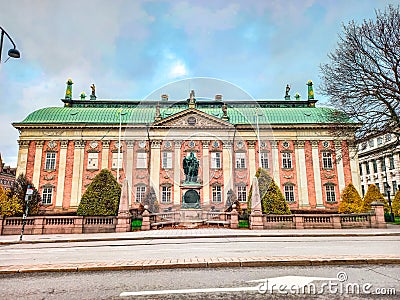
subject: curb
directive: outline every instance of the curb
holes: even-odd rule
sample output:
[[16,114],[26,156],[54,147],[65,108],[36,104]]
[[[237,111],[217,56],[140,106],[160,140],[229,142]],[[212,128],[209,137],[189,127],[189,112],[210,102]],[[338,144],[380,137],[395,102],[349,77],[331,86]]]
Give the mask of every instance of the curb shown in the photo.
[[333,258],[325,257],[310,257],[306,258],[298,257],[262,257],[258,258],[250,257],[228,258],[184,259],[160,260],[129,261],[115,262],[83,263],[77,263],[46,265],[26,265],[4,266],[0,267],[0,274],[38,273],[43,272],[74,272],[97,271],[114,271],[137,270],[172,269],[199,268],[223,268],[258,267],[306,266],[339,265],[366,265],[389,264],[396,264],[400,265],[400,257],[347,257],[346,256]]
[[0,241],[0,245],[28,244],[51,243],[61,243],[84,242],[114,241],[141,240],[173,239],[188,239],[211,238],[238,238],[261,237],[281,238],[282,237],[294,238],[299,237],[358,237],[381,236],[400,236],[400,232],[394,232],[384,233],[338,233],[326,234],[320,233],[312,234],[314,233],[306,234],[270,234],[266,233],[245,234],[237,234],[203,235],[197,235],[167,236],[154,236],[132,237],[117,237],[89,238],[85,238],[44,240],[10,241]]

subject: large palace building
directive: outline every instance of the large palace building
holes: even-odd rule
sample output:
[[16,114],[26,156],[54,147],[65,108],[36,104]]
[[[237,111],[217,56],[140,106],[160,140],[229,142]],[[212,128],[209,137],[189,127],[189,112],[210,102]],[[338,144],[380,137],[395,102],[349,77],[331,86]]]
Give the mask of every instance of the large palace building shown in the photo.
[[79,99],[71,99],[71,91],[67,92],[63,107],[47,107],[33,112],[22,121],[12,125],[20,131],[17,174],[25,173],[42,195],[43,207],[48,212],[75,211],[86,188],[101,169],[110,169],[120,182],[127,179],[131,192],[130,207],[135,208],[149,190],[154,189],[161,209],[197,208],[223,210],[229,193],[234,193],[245,208],[252,178],[259,167],[267,169],[281,189],[292,211],[301,210],[337,210],[341,190],[351,182],[360,190],[359,165],[355,147],[351,139],[357,126],[346,118],[340,126],[350,131],[346,138],[339,138],[331,131],[336,125],[330,116],[339,113],[329,108],[316,107],[311,82],[307,100],[293,99],[287,94],[284,100],[226,100],[219,94],[213,99],[196,99],[195,92],[191,92],[188,99],[173,101],[163,94],[159,100],[130,101],[126,100],[98,100],[92,91],[91,100],[85,100],[85,94]]

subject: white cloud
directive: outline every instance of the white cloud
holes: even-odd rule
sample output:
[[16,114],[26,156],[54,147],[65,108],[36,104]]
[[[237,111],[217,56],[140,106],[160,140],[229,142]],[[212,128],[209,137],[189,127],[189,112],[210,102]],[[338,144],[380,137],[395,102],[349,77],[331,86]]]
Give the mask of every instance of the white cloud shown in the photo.
[[175,79],[184,76],[188,75],[188,72],[184,63],[180,61],[176,61],[171,67],[171,69],[169,73],[169,78],[171,79]]

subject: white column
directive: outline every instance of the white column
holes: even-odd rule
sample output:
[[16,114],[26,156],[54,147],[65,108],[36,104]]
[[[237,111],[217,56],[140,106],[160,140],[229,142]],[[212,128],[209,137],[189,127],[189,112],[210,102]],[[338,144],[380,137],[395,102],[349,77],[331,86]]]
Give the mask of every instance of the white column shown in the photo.
[[359,167],[359,163],[356,144],[353,143],[355,142],[348,142],[350,161],[350,165],[352,182],[356,189],[359,193],[361,196],[361,184]]
[[151,152],[150,173],[150,183],[154,190],[157,196],[157,199],[160,200],[159,188],[160,170],[160,155],[161,141],[156,140],[151,142]]
[[[392,171],[395,171],[395,175],[394,180],[396,181],[396,185],[399,186],[400,184],[400,153],[397,149],[397,153],[396,151],[393,151],[394,159],[394,165],[395,169]],[[391,187],[392,185],[391,181],[390,183]],[[392,187],[392,191],[393,191],[393,187]],[[398,188],[395,189],[398,190]]]
[[32,182],[35,188],[39,189],[39,185],[41,169],[42,158],[43,148],[44,141],[36,141],[36,146],[34,164],[34,168]]
[[174,184],[173,203],[175,205],[181,205],[180,189],[181,177],[181,149],[182,141],[175,141],[174,146],[174,155],[175,159],[174,164]]
[[130,207],[132,200],[133,199],[131,199],[133,183],[133,173],[134,153],[134,142],[132,141],[126,141],[127,149],[127,153],[125,162],[126,178],[128,181],[129,194],[128,195],[128,203]]
[[72,177],[71,194],[71,198],[70,207],[77,207],[80,201],[82,192],[82,178],[83,170],[84,148],[85,142],[80,140],[74,140],[74,151],[73,170]]
[[[257,142],[253,141],[247,141],[248,147],[248,153],[249,169],[250,175],[249,173],[250,178],[253,178],[255,176],[256,172],[256,162],[255,143]],[[261,155],[260,152],[259,155]]]
[[101,169],[108,169],[109,155],[109,153],[110,141],[102,141],[102,154],[101,165]]
[[231,188],[233,191],[232,164],[232,158],[233,154],[232,147],[232,143],[229,141],[225,141],[223,144],[223,166],[224,186],[224,199],[224,203],[226,202],[227,198],[227,193]]
[[202,141],[203,149],[202,166],[202,170],[203,180],[202,178],[203,184],[203,188],[202,192],[203,196],[203,205],[209,205],[210,203],[210,196],[209,191],[210,193],[209,179],[210,169],[209,162],[210,164],[209,149],[209,142],[211,141],[206,140]]
[[19,144],[18,157],[17,165],[16,176],[17,177],[21,174],[26,174],[26,170],[27,164],[28,154],[30,141],[20,140],[19,139],[18,144]]
[[271,141],[270,144],[271,144],[272,154],[272,164],[273,174],[273,178],[276,184],[280,187],[280,165],[279,160],[278,145],[277,141]]
[[312,149],[313,175],[314,173],[314,184],[316,199],[316,207],[319,208],[324,208],[323,202],[322,189],[321,181],[320,164],[320,160],[318,146],[318,141],[311,141]]
[[[339,188],[339,192],[340,194],[345,187],[344,170],[343,162],[342,151],[341,141],[334,141],[336,156],[337,172]],[[356,182],[353,182],[353,183],[355,187],[359,192],[360,194],[360,184],[356,185]],[[358,167],[357,165],[357,169],[358,171]],[[351,152],[350,155],[351,157]]]
[[66,171],[66,165],[67,153],[68,141],[62,141],[61,140],[60,145],[59,165],[58,172],[57,191],[56,196],[56,208],[62,208],[63,197],[64,193],[64,187]]
[[299,203],[299,207],[309,207],[308,188],[307,179],[306,166],[304,146],[305,146],[305,141],[296,141],[295,144],[296,169],[298,187]]

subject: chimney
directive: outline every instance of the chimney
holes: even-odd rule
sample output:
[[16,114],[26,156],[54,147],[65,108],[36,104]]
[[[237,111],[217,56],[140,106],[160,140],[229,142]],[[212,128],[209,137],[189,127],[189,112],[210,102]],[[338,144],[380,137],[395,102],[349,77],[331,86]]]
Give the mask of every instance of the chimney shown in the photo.
[[164,101],[168,101],[168,94],[162,94],[161,96],[161,100]]
[[222,101],[223,97],[223,95],[221,94],[216,94],[215,97],[215,101]]

